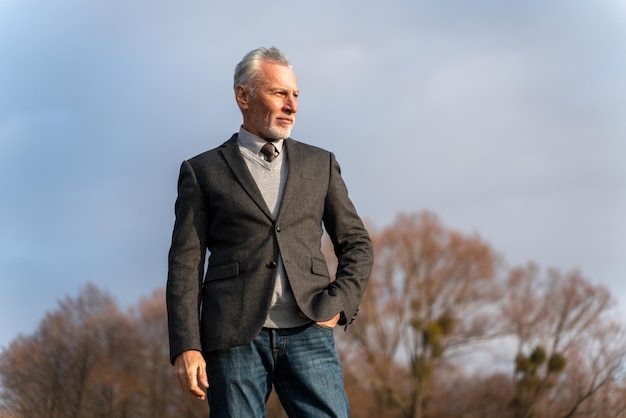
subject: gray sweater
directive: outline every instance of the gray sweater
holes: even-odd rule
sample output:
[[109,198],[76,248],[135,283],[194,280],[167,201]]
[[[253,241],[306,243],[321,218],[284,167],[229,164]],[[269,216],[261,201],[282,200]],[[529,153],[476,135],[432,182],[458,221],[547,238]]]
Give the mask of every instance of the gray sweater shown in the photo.
[[[273,142],[280,154],[271,162],[267,162],[260,153],[260,149],[266,141],[253,135],[241,128],[238,137],[240,150],[248,168],[262,194],[266,204],[275,219],[278,214],[287,178],[288,168],[288,159],[282,141]],[[263,326],[270,328],[289,328],[303,325],[310,321],[298,315],[299,310],[289,283],[282,260],[279,256],[276,279],[269,313]]]

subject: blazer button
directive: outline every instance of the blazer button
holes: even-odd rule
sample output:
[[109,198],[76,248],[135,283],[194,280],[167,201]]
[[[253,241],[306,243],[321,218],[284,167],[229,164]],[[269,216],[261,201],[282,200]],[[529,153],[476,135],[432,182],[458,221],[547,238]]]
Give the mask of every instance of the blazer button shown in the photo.
[[331,296],[336,296],[337,294],[337,290],[334,286],[330,286],[328,290],[328,294]]
[[277,232],[281,232],[281,228],[278,226],[277,225],[275,229],[276,231]]
[[275,261],[272,261],[267,264],[268,269],[269,268],[276,268],[277,264]]

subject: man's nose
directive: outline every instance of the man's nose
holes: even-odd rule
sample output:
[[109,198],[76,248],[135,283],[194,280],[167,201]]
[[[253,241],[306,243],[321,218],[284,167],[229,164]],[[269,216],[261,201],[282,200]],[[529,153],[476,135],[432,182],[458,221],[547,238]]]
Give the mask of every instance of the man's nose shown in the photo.
[[297,111],[297,97],[295,96],[288,96],[285,100],[284,106],[284,110],[288,111],[291,113],[296,113]]

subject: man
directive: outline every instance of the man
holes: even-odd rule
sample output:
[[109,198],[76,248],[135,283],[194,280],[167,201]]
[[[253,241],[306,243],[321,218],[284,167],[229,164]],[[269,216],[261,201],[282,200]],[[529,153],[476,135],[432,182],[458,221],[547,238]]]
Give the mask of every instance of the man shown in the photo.
[[[202,400],[206,389],[212,418],[265,416],[265,404],[273,386],[289,417],[348,417],[349,409],[343,385],[342,368],[335,351],[332,329],[338,324],[347,326],[353,321],[370,274],[373,258],[370,238],[350,199],[333,153],[298,142],[289,137],[297,111],[298,89],[295,76],[286,57],[277,48],[260,48],[247,54],[236,67],[234,83],[235,98],[244,118],[240,130],[222,145],[182,163],[175,208],[176,218],[170,252],[167,290],[170,354],[183,390]],[[336,278],[332,282],[321,248],[322,224],[332,241],[338,260]],[[210,256],[205,270],[206,250]]]

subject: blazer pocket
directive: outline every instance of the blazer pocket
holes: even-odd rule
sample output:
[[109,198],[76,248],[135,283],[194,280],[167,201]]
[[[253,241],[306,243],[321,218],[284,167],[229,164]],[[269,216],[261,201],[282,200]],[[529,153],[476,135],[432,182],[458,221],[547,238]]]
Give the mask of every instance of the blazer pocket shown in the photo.
[[239,267],[237,262],[230,263],[217,265],[209,265],[206,275],[206,281],[210,281],[231,278],[239,276]]
[[311,261],[311,272],[316,275],[323,276],[329,279],[330,281],[330,276],[327,265],[326,261],[322,259],[315,257],[313,257]]

